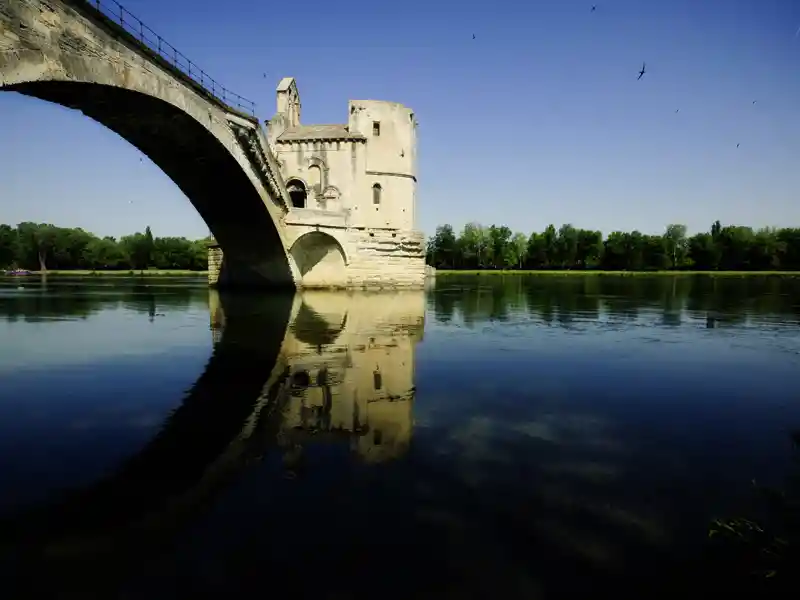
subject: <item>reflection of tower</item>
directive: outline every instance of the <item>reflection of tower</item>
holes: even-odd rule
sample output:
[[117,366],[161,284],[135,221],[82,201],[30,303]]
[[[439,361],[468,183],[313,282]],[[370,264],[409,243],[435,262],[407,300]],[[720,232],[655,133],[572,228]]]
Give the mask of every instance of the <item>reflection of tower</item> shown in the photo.
[[293,396],[284,414],[283,431],[294,443],[315,442],[345,443],[365,461],[375,462],[400,456],[407,450],[411,439],[414,386],[414,348],[421,337],[424,321],[424,291],[410,291],[390,294],[307,291],[301,295],[302,302],[295,314],[285,346],[293,374],[294,388]]

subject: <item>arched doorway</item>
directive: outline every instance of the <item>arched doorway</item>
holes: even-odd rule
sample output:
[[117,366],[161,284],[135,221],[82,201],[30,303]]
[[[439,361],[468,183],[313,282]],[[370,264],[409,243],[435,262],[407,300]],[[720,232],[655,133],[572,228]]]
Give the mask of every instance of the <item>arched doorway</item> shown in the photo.
[[287,190],[294,208],[306,208],[307,202],[307,192],[305,184],[301,181],[297,179],[290,179],[287,183]]
[[295,261],[301,276],[301,286],[306,287],[346,287],[347,283],[346,260],[344,250],[336,239],[328,234],[316,231],[300,236],[292,246],[290,252]]

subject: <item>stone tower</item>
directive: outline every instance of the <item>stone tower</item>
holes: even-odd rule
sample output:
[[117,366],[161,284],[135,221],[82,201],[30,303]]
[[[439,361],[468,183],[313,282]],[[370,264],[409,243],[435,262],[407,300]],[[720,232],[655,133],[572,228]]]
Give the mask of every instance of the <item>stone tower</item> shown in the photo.
[[412,110],[398,103],[372,100],[351,100],[349,104],[349,130],[361,132],[366,138],[366,158],[362,175],[363,186],[369,189],[370,193],[364,208],[369,214],[368,222],[371,226],[412,230],[415,224],[416,180],[416,121]]
[[291,202],[284,223],[290,254],[302,279],[297,283],[302,287],[424,287],[424,236],[416,228],[416,120],[413,110],[398,103],[373,100],[349,100],[347,122],[335,124],[304,124],[301,119],[301,100],[295,79],[288,77],[280,81],[276,90],[276,113],[267,123],[268,144],[277,161]]

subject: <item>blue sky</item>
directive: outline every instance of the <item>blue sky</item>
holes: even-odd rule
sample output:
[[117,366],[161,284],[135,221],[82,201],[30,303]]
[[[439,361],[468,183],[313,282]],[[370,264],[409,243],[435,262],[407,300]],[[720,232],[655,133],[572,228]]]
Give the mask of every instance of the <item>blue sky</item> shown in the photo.
[[[789,0],[555,0],[478,3],[409,0],[403,3],[306,1],[295,19],[276,3],[238,0],[223,3],[192,0],[125,0],[125,6],[227,87],[257,102],[260,119],[270,118],[275,110],[274,89],[281,76],[297,77],[305,123],[346,122],[347,99],[386,99],[412,106],[419,120],[418,227],[428,233],[447,221],[460,229],[466,221],[506,224],[525,233],[563,222],[607,232],[617,229],[657,233],[669,222],[685,223],[691,231],[706,230],[713,221],[759,226],[800,226],[800,35],[800,2]],[[0,93],[0,222],[37,221],[84,228],[102,235],[122,235],[151,225],[155,235],[204,236],[208,229],[172,181],[124,140],[77,112],[14,94]],[[643,60],[648,64],[643,80],[635,80]]]

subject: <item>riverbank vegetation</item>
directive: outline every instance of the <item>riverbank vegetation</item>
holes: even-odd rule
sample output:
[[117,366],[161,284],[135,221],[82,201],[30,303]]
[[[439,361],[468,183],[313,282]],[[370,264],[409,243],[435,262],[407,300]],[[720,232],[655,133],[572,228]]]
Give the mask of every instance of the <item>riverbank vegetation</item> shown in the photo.
[[99,237],[80,228],[63,228],[52,225],[23,222],[14,227],[0,223],[0,269],[16,268],[34,271],[46,271],[54,274],[68,270],[72,274],[87,274],[99,271],[128,274],[132,271],[157,270],[156,273],[175,275],[207,271],[207,239],[191,240],[181,237],[154,237],[149,227],[142,231],[116,239],[112,237]]
[[601,231],[578,229],[567,223],[558,229],[551,224],[541,233],[514,233],[506,226],[485,226],[469,222],[458,236],[450,225],[441,225],[427,243],[426,263],[440,270],[477,271],[584,271],[653,272],[670,271],[719,272],[768,271],[773,272],[800,271],[800,228],[765,229],[755,230],[749,227],[722,224],[717,220],[708,231],[688,236],[685,225],[673,224],[667,226],[663,235],[646,235],[637,231],[629,232],[615,231],[604,237]]

